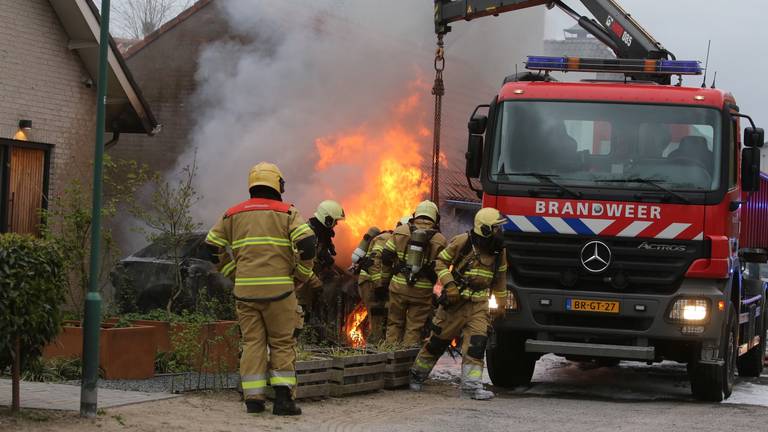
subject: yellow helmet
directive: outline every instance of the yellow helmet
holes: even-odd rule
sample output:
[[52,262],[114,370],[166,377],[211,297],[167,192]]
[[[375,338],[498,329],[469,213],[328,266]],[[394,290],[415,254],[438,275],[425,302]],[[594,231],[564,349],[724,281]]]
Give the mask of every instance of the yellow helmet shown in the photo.
[[405,225],[409,223],[411,219],[411,216],[407,215],[409,216],[404,216],[397,222],[396,227],[398,227],[402,225]]
[[345,219],[345,214],[343,208],[338,202],[331,200],[325,200],[319,204],[314,215],[319,221],[329,228],[333,227],[336,222]]
[[249,174],[249,189],[255,186],[266,186],[271,188],[280,193],[284,193],[284,184],[285,184],[282,173],[276,165],[268,162],[261,162],[252,167]]
[[488,207],[490,208],[483,208],[476,213],[474,220],[474,227],[473,229],[474,233],[483,237],[489,237],[494,233],[494,228],[504,224],[508,221],[503,217],[497,209]]
[[437,223],[439,218],[439,211],[437,205],[429,200],[425,200],[418,204],[414,212],[413,217],[416,218],[421,216],[426,217],[433,221],[433,222]]

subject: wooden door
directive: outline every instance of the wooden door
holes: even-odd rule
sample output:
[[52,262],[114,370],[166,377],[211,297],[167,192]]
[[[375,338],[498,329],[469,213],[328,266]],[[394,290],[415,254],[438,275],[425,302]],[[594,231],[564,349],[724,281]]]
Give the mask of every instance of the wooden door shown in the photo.
[[40,212],[43,202],[44,192],[45,160],[45,150],[33,148],[13,147],[10,153],[10,163],[8,205],[8,231],[19,233],[38,235],[41,221]]

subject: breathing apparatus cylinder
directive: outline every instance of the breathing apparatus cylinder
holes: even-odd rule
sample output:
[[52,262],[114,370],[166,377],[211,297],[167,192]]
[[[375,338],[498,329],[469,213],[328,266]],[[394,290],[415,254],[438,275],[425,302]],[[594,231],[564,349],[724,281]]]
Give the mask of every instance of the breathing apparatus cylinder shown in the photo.
[[409,282],[414,283],[416,279],[417,275],[420,271],[424,263],[424,255],[427,248],[428,238],[428,231],[421,229],[416,229],[411,234],[406,253],[405,260],[405,264],[409,274]]
[[380,228],[375,227],[371,227],[363,236],[356,249],[353,251],[351,259],[353,264],[357,264],[359,260],[365,256],[369,247],[371,241],[374,237],[378,236],[381,232]]

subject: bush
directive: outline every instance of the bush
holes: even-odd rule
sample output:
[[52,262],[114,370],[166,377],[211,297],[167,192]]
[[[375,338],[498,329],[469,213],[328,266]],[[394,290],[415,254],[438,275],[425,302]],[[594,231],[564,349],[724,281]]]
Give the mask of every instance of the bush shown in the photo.
[[[0,371],[12,365],[17,355],[22,367],[28,364],[39,356],[44,346],[56,337],[60,330],[61,318],[60,306],[65,300],[65,276],[63,270],[63,258],[56,245],[49,241],[15,234],[1,234],[0,239]],[[15,352],[17,341],[20,345],[20,352]]]

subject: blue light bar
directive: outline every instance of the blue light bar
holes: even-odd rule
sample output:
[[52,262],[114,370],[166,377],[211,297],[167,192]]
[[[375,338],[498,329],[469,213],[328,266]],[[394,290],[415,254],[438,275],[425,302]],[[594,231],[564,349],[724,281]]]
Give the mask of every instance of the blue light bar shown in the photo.
[[657,70],[659,73],[682,74],[688,74],[699,75],[703,73],[703,69],[699,61],[677,60],[659,60]]
[[605,59],[570,57],[538,56],[529,56],[525,64],[528,70],[573,72],[578,71],[591,72],[637,74],[660,75],[700,75],[704,72],[700,61],[682,60],[631,59]]
[[533,56],[529,56],[526,63],[526,68],[536,70],[549,70],[568,71],[568,58],[566,57]]

